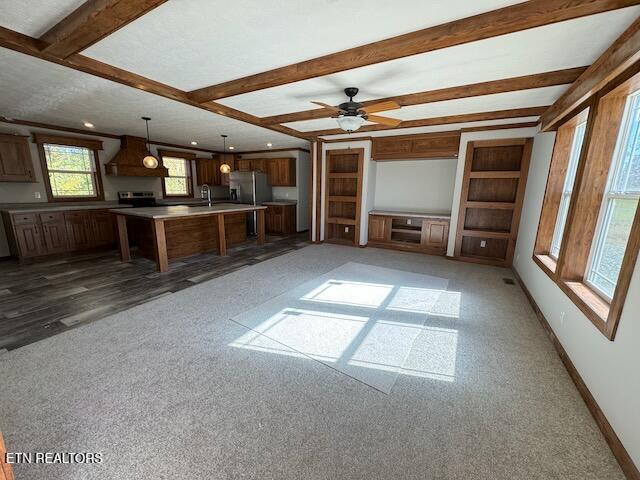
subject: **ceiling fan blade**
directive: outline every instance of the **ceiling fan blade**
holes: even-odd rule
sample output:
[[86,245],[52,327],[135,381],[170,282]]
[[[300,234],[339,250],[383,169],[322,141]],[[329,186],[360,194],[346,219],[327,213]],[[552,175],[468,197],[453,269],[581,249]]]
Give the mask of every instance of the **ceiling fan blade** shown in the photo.
[[392,101],[386,101],[384,102],[377,103],[360,108],[367,113],[373,113],[377,112],[398,109],[402,107],[396,102]]
[[339,111],[339,108],[322,102],[315,101],[311,101],[311,103],[322,107],[327,108],[334,110]]
[[367,120],[368,121],[378,123],[384,125],[395,127],[399,125],[402,121],[398,119],[380,116],[374,115],[368,115]]

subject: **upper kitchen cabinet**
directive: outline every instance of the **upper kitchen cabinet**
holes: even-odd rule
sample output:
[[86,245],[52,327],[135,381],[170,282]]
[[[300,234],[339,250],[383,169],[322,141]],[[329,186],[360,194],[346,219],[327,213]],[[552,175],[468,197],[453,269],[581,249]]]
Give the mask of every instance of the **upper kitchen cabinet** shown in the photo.
[[28,137],[24,136],[5,134],[0,134],[0,181],[5,182],[35,182],[33,167],[28,140]]
[[269,180],[272,186],[296,186],[296,158],[273,158],[268,160],[268,174]]
[[401,160],[416,159],[414,160],[453,158],[457,158],[458,154],[460,139],[460,132],[444,132],[442,133],[434,133],[411,135],[376,137],[372,138],[372,159],[378,161]]
[[219,161],[213,158],[198,158],[196,161],[196,177],[198,185],[208,184],[209,185],[221,185],[221,173],[219,167]]

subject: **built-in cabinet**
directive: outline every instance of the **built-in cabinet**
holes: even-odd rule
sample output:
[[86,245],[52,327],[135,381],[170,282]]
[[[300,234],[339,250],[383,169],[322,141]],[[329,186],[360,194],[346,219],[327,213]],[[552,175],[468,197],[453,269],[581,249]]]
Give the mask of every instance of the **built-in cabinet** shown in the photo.
[[239,159],[236,163],[238,171],[256,171],[266,173],[271,186],[296,186],[296,158],[285,158]]
[[404,213],[382,213],[370,212],[369,217],[368,240],[369,246],[442,255],[446,254],[449,230],[449,216],[426,216],[418,214]]
[[379,137],[372,138],[372,159],[378,161],[402,160],[413,159],[417,160],[430,159],[457,158],[459,149],[460,137],[460,132],[440,132],[434,133],[410,135]]
[[265,214],[265,227],[266,233],[277,235],[287,235],[296,233],[296,204],[282,204],[264,203],[267,207]]
[[531,138],[477,141],[469,142],[467,148],[456,237],[455,257],[465,261],[510,267],[513,258],[533,141]]
[[95,248],[115,246],[117,240],[114,215],[104,208],[94,210],[81,210],[58,212],[51,212],[43,211],[39,212],[13,213],[3,212],[3,220],[9,243],[11,254],[19,258],[26,258],[65,252],[86,250]]
[[0,182],[34,182],[35,180],[32,160],[29,146],[28,137],[18,135],[0,134]]
[[209,159],[205,158],[196,158],[196,176],[198,185],[206,184],[213,186],[229,186],[229,174],[223,174],[220,169],[221,165],[225,163],[229,165],[232,170],[237,168],[236,163],[235,156],[231,154],[222,154]]

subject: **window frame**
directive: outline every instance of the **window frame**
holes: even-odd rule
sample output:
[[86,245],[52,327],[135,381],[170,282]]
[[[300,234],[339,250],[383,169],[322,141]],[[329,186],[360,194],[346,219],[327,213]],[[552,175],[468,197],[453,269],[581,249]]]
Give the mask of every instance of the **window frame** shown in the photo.
[[626,98],[640,88],[640,74],[636,70],[611,82],[584,102],[575,112],[589,108],[584,139],[558,259],[554,260],[544,248],[544,242],[548,237],[548,211],[553,210],[548,201],[550,188],[557,184],[558,178],[553,166],[556,162],[558,141],[563,128],[576,118],[569,118],[558,129],[537,236],[532,259],[558,286],[607,339],[614,340],[640,249],[640,204],[636,209],[613,296],[609,299],[586,281],[593,243],[595,242],[599,218],[604,207],[605,197],[610,177],[615,178],[611,169],[616,168],[615,157],[618,141],[623,124]]
[[172,177],[168,175],[162,178],[162,188],[163,198],[194,198],[193,177],[192,160],[197,159],[196,154],[189,152],[185,152],[165,150],[158,150],[158,154],[163,167],[165,157],[181,159],[185,161],[185,169],[187,176],[183,177],[179,176],[174,178],[187,178],[187,194],[168,194],[166,190],[166,179]]
[[[102,171],[99,156],[99,150],[103,149],[102,141],[97,140],[38,133],[33,133],[33,139],[37,146],[39,154],[43,178],[48,202],[53,203],[88,201],[100,201],[104,200],[104,193],[102,181]],[[95,169],[93,173],[93,181],[95,188],[95,195],[91,196],[55,196],[51,187],[50,172],[48,166],[44,145],[56,145],[60,146],[85,148],[92,151]]]

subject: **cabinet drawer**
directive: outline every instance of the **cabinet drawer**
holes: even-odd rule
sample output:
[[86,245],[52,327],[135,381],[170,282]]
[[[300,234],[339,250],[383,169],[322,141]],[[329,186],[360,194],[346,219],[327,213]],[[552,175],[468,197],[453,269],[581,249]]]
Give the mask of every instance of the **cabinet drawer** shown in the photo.
[[64,214],[61,212],[51,212],[49,213],[40,213],[40,219],[42,223],[54,223],[63,222],[64,220]]
[[33,224],[37,223],[38,219],[38,213],[23,213],[21,214],[13,214],[12,217],[14,225],[29,224]]

